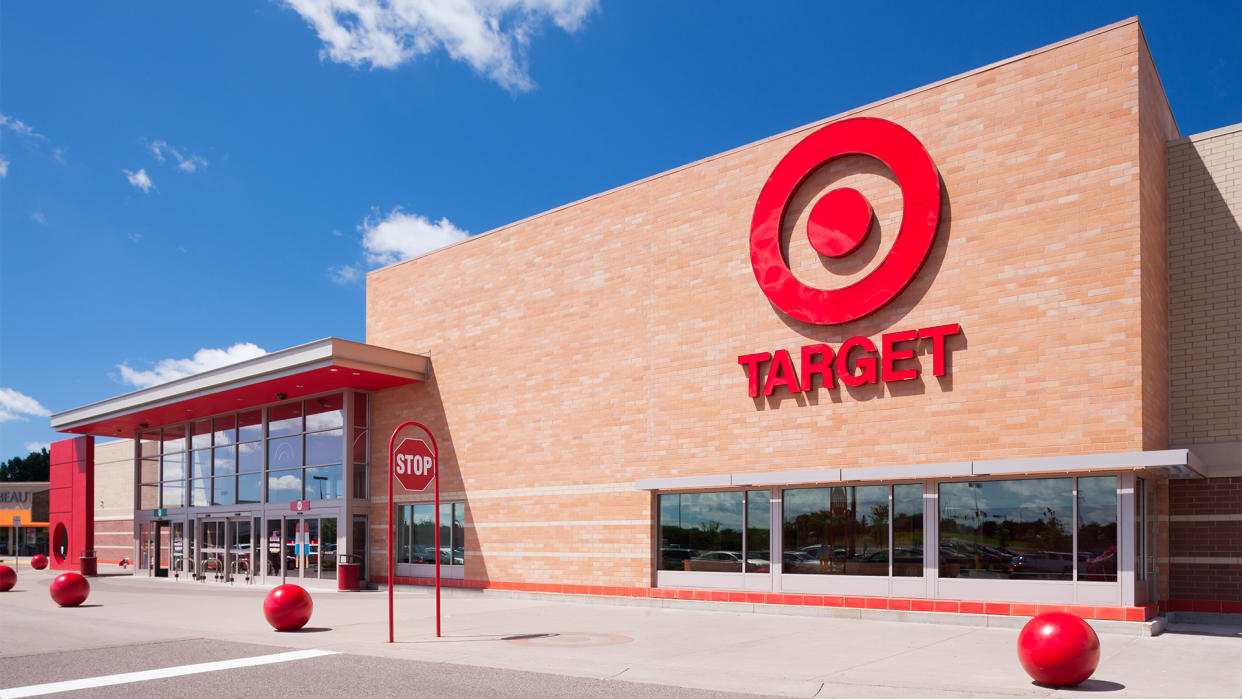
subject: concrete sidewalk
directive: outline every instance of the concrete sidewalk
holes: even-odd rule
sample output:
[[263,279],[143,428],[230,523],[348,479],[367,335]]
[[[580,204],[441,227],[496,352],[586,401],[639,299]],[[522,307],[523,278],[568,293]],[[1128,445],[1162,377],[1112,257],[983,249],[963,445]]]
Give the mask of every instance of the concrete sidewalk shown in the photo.
[[0,594],[0,624],[5,640],[0,656],[31,655],[193,638],[284,647],[335,650],[357,655],[483,666],[611,680],[621,696],[630,682],[755,694],[799,696],[1063,696],[1091,690],[1130,696],[1238,697],[1242,690],[1242,638],[1166,633],[1158,637],[1102,632],[1103,659],[1092,680],[1076,689],[1056,691],[1033,684],[1018,665],[1015,650],[1018,629],[923,623],[613,605],[605,597],[593,604],[546,599],[516,599],[458,590],[443,597],[443,638],[434,638],[434,602],[430,591],[397,593],[397,644],[387,644],[387,593],[314,591],[315,612],[307,629],[296,633],[274,633],[263,619],[260,605],[267,588],[189,584],[124,576],[93,578],[91,596],[81,609],[59,609],[45,592],[53,573],[22,568],[16,591]]

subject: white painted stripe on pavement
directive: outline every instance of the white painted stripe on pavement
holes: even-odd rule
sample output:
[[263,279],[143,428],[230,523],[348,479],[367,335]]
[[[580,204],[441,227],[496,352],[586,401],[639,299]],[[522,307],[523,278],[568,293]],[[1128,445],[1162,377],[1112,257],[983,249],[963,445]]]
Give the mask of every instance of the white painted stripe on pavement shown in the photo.
[[337,651],[310,649],[244,658],[195,664],[88,678],[5,689],[0,689],[0,699],[12,699],[136,682],[223,670],[271,664],[337,654]]

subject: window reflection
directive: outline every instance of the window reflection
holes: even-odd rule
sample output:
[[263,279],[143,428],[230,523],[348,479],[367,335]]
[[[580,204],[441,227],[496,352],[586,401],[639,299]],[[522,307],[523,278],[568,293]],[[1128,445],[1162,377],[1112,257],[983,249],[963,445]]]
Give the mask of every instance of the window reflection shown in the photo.
[[941,577],[1002,578],[1055,580],[1071,580],[1075,568],[1071,529],[1073,497],[1071,478],[942,483],[939,490],[940,522],[939,556]]
[[236,472],[236,447],[232,446],[218,447],[214,449],[214,475],[220,475],[230,474]]
[[[432,564],[436,563],[435,520],[435,504],[427,504],[399,505],[397,515],[398,528],[397,561],[403,563]],[[440,524],[439,560],[442,565],[464,565],[464,503],[441,503]]]
[[236,504],[236,480],[234,476],[228,476],[215,478],[213,486],[213,503],[216,505],[232,505]]
[[660,495],[660,528],[661,536],[660,569],[711,572],[743,572],[743,519],[744,493],[740,491],[705,493],[673,493]]
[[767,491],[747,491],[746,508],[747,516],[744,549],[746,555],[745,572],[770,572],[770,518],[771,510],[770,497]]
[[306,468],[306,499],[337,499],[343,496],[343,470],[340,465]]
[[319,431],[342,427],[344,423],[343,404],[343,394],[335,394],[306,400],[305,404],[306,420],[306,432]]
[[924,575],[923,562],[923,486],[918,484],[893,485],[893,575],[900,577],[920,577]]
[[262,471],[263,466],[263,456],[260,442],[244,442],[237,445],[237,471],[243,473],[250,473]]
[[251,474],[242,474],[237,477],[237,502],[240,504],[247,503],[257,503],[261,502],[261,498],[262,474],[256,473]]
[[210,479],[196,479],[191,482],[191,506],[198,507],[209,506],[211,503],[211,496]]
[[241,413],[237,416],[237,441],[241,442],[258,440],[262,438],[262,416],[260,410],[254,410]]
[[1078,478],[1078,577],[1079,581],[1113,582],[1117,581],[1117,476],[1111,476]]
[[191,422],[191,448],[198,449],[212,446],[211,445],[212,432],[210,419],[204,419]]
[[889,522],[888,486],[841,486],[830,488],[784,490],[784,544],[788,560],[782,570],[787,573],[889,576],[888,532]]
[[302,436],[295,436],[268,440],[268,469],[274,469],[285,468],[302,465]]
[[302,432],[302,405],[299,401],[273,406],[268,409],[268,437],[275,437],[298,433]]
[[268,502],[290,502],[302,500],[302,469],[297,469],[282,471],[273,471],[268,474]]
[[340,463],[343,452],[343,435],[341,429],[337,429],[325,432],[306,434],[306,465],[312,465]]

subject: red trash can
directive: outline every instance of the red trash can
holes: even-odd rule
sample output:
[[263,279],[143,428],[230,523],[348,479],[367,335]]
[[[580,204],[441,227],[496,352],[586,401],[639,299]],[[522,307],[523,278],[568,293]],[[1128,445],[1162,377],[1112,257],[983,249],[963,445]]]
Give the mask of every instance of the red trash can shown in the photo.
[[93,550],[83,550],[80,559],[80,573],[84,576],[93,577],[98,575],[97,568],[97,563],[96,552]]
[[341,560],[338,565],[338,591],[358,591],[360,588],[360,571],[361,565],[359,556],[347,554],[341,557]]

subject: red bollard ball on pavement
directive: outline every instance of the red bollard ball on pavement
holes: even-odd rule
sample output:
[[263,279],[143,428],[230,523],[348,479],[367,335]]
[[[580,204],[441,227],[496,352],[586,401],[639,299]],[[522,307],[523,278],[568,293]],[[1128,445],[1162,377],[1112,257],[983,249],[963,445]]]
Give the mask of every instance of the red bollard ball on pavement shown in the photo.
[[16,585],[17,579],[16,572],[11,568],[7,566],[0,566],[0,592],[10,590]]
[[1090,677],[1097,667],[1100,656],[1100,643],[1095,631],[1082,618],[1063,612],[1049,612],[1035,617],[1024,626],[1018,637],[1018,657],[1025,671],[1038,683],[1054,687],[1067,687],[1080,684]]
[[300,586],[292,584],[282,584],[269,591],[263,602],[263,610],[268,623],[278,631],[296,630],[306,625],[310,618],[313,610],[313,601],[308,592]]
[[84,576],[75,572],[68,572],[60,575],[53,580],[49,589],[52,598],[60,607],[76,607],[86,600],[90,591],[89,583]]
[[47,567],[48,561],[47,557],[41,554],[33,556],[30,560],[30,564],[33,569],[42,570]]

